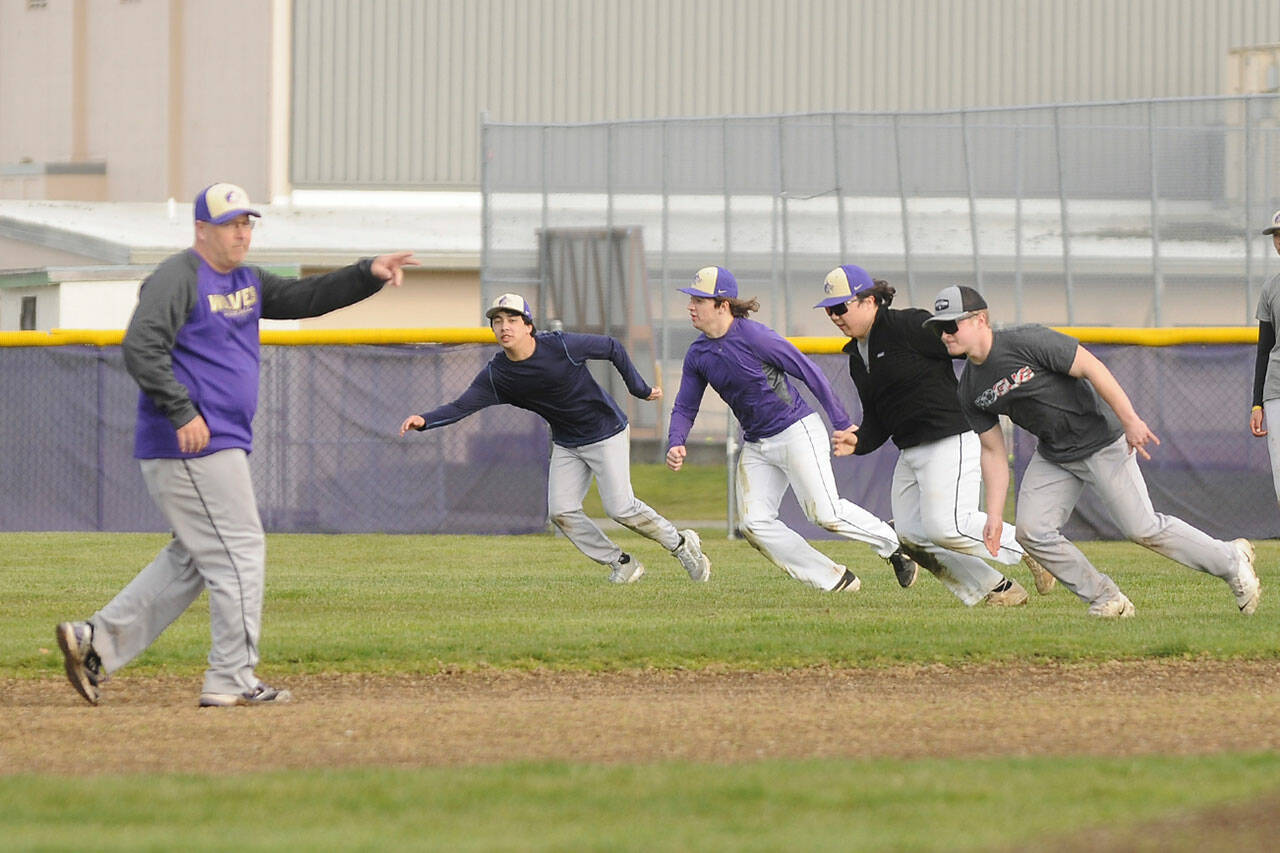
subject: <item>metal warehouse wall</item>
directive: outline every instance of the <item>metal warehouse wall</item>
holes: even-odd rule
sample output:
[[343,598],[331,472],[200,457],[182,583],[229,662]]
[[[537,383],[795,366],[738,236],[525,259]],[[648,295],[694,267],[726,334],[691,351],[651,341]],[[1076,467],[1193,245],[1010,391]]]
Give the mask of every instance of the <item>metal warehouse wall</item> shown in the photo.
[[295,0],[294,95],[292,180],[296,186],[446,187],[478,185],[478,116],[505,122],[582,122],[622,118],[827,111],[907,111],[1229,93],[1228,52],[1235,47],[1280,42],[1280,2],[1273,0],[686,0]]

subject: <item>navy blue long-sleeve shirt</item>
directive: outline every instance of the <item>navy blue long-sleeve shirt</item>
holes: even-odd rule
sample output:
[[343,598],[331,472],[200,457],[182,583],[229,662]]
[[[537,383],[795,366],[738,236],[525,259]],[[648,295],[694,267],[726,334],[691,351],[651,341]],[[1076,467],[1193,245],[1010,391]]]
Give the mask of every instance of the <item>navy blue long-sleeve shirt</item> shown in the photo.
[[609,360],[624,380],[630,393],[637,398],[646,399],[653,391],[639,373],[621,343],[610,336],[562,332],[542,332],[535,335],[536,346],[532,355],[523,361],[512,361],[503,351],[496,354],[458,399],[421,415],[426,423],[419,431],[446,426],[489,406],[505,403],[534,412],[546,420],[550,427],[553,442],[566,447],[578,447],[604,440],[624,430],[629,422],[617,404],[592,377],[586,363],[589,359]]

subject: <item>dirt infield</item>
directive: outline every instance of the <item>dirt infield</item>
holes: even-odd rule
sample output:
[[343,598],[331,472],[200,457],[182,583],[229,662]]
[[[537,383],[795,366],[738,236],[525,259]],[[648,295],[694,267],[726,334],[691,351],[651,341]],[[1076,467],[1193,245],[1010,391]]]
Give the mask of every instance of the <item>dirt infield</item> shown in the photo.
[[60,679],[0,680],[0,773],[247,772],[272,767],[447,766],[544,759],[617,763],[669,760],[736,762],[763,758],[1186,754],[1280,749],[1280,663],[1136,662],[1095,665],[917,666],[870,670],[814,669],[777,673],[651,671],[601,674],[485,672],[414,677],[314,676],[280,679],[296,698],[289,706],[197,710],[198,679],[119,675],[105,686],[101,706],[89,707]]
[[[239,773],[271,768],[460,766],[516,760],[558,760],[620,763],[671,760],[738,762],[766,758],[1193,754],[1280,749],[1280,662],[1233,663],[1180,661],[1063,665],[914,666],[872,670],[814,669],[777,673],[651,671],[601,674],[484,672],[411,677],[335,675],[280,679],[295,695],[294,703],[275,707],[197,710],[198,679],[120,675],[105,686],[102,705],[90,708],[62,679],[0,680],[0,773],[106,773],[136,772]],[[1208,810],[1120,830],[1094,829],[1036,843],[1037,851],[1161,850],[1230,851],[1271,849],[1280,832],[1280,796]]]

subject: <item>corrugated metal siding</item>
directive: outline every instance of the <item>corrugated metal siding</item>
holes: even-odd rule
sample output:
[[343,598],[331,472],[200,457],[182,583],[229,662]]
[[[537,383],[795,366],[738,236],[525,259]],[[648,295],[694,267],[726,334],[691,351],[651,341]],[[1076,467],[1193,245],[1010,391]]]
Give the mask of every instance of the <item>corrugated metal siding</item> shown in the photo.
[[478,182],[479,116],[502,122],[584,122],[622,118],[827,111],[906,111],[1226,93],[1226,53],[1233,47],[1280,41],[1280,2],[1270,0],[676,0],[295,0],[293,179],[296,186],[475,186]]

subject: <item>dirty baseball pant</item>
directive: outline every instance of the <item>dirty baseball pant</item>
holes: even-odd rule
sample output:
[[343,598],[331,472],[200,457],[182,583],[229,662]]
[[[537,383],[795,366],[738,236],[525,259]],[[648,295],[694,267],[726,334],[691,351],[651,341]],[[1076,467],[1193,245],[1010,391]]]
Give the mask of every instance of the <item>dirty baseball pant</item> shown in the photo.
[[814,412],[774,436],[745,443],[737,467],[738,510],[742,535],[768,559],[792,577],[823,590],[831,590],[841,579],[845,569],[809,544],[801,535],[778,520],[779,505],[788,487],[792,489],[802,510],[812,523],[844,537],[871,545],[881,557],[889,557],[900,545],[892,527],[863,508],[838,496],[830,462],[830,438],[820,417]]
[[594,474],[604,511],[614,521],[660,544],[669,551],[675,551],[681,541],[676,527],[635,496],[630,479],[630,426],[621,432],[601,441],[578,447],[553,446],[550,463],[548,486],[548,510],[552,521],[583,554],[600,564],[608,565],[620,559],[623,552],[583,511],[583,502]]
[[[966,432],[902,450],[894,470],[891,496],[895,530],[901,540],[928,554],[937,563],[936,567],[921,563],[966,605],[975,605],[1004,580],[1004,575],[984,561],[992,558],[981,540],[987,515],[978,509],[981,494],[980,443],[976,433]],[[1015,541],[1015,527],[1005,523],[996,562],[1012,566],[1023,558],[1023,549]]]
[[254,497],[246,452],[230,448],[196,459],[141,459],[141,468],[148,490],[173,530],[173,539],[114,599],[92,617],[93,643],[107,673],[115,672],[143,652],[204,590],[208,589],[212,640],[203,692],[240,693],[255,688],[265,568],[265,541]]
[[1080,598],[1090,604],[1114,598],[1120,591],[1112,579],[1097,570],[1061,532],[1085,485],[1091,487],[1125,537],[1186,566],[1226,580],[1234,577],[1236,556],[1232,544],[1211,537],[1178,518],[1154,512],[1135,454],[1128,447],[1123,435],[1114,442],[1080,461],[1057,463],[1047,461],[1036,451],[1026,469],[1017,499],[1016,522],[1018,542],[1053,575]]

